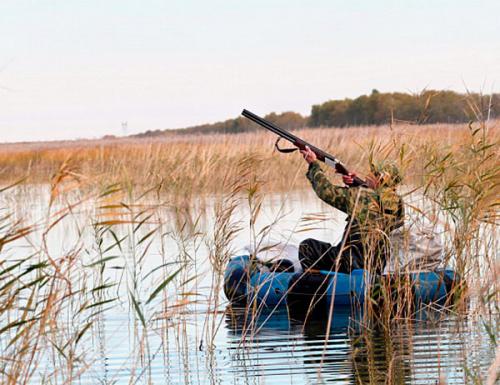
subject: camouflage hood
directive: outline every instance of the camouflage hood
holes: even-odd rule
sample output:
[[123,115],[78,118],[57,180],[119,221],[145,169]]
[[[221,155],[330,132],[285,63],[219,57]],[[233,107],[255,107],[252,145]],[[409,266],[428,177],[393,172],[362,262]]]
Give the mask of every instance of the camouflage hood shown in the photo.
[[397,166],[392,162],[384,161],[379,162],[370,162],[370,169],[373,174],[381,179],[381,184],[384,186],[395,186],[401,183],[402,179],[402,176]]

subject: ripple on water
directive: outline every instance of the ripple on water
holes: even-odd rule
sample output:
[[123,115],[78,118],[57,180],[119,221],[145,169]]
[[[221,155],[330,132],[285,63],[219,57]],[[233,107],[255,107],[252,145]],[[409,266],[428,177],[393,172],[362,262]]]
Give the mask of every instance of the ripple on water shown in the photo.
[[466,369],[485,371],[492,358],[493,350],[486,335],[473,322],[455,319],[450,316],[439,322],[420,321],[407,325],[399,325],[390,334],[379,330],[363,333],[352,327],[351,319],[347,317],[347,324],[335,324],[326,341],[323,323],[312,323],[306,326],[289,321],[285,313],[278,313],[263,323],[257,322],[258,334],[246,329],[244,318],[226,316],[216,337],[214,349],[198,349],[199,339],[203,332],[203,315],[192,315],[184,321],[191,326],[184,335],[171,331],[156,330],[148,332],[148,339],[151,362],[149,367],[134,354],[134,342],[129,333],[131,329],[125,320],[114,319],[107,321],[104,328],[106,341],[90,372],[86,373],[80,383],[129,383],[131,376],[139,376],[137,383],[146,383],[151,379],[153,383],[188,384],[294,384],[326,382],[349,384],[364,383],[368,384],[385,383],[389,374],[395,384],[434,384],[441,377],[445,377],[449,384],[461,384],[465,382]]

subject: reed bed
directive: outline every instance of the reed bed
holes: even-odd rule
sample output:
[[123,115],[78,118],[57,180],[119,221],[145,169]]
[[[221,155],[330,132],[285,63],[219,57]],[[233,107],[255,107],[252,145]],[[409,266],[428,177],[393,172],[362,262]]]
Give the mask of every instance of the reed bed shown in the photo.
[[[226,177],[236,175],[240,161],[250,156],[255,160],[249,167],[266,182],[264,188],[268,191],[285,191],[306,186],[304,178],[295,178],[297,173],[302,174],[305,168],[302,159],[296,154],[287,156],[275,153],[273,149],[274,136],[263,129],[254,132],[241,134],[188,136],[171,134],[151,139],[128,139],[106,140],[19,144],[5,144],[0,147],[0,179],[7,183],[29,176],[30,183],[46,183],[57,171],[64,162],[69,163],[76,174],[92,180],[94,184],[120,182],[127,182],[145,186],[162,182],[161,190],[175,194],[191,195],[217,192]],[[416,161],[406,164],[406,183],[412,183],[422,174],[421,165],[433,157],[453,152],[460,156],[460,148],[468,143],[469,131],[468,125],[437,124],[424,126],[408,125],[365,127],[342,129],[333,128],[305,129],[295,132],[300,136],[335,155],[351,168],[362,174],[367,171],[367,158],[374,150],[373,143],[392,143],[391,151],[384,150],[378,157],[398,156],[397,151],[403,149]],[[500,126],[495,122],[489,125],[487,136],[498,141]]]
[[[0,220],[0,343],[0,378],[4,384],[26,383],[36,378],[43,383],[70,383],[79,379],[107,347],[88,349],[88,340],[105,341],[105,315],[118,309],[130,315],[133,325],[130,332],[130,382],[151,382],[151,361],[159,350],[150,343],[151,333],[161,335],[163,350],[173,338],[179,352],[186,352],[193,347],[186,335],[190,313],[202,308],[205,315],[203,333],[197,336],[200,350],[207,349],[207,368],[214,364],[214,341],[221,324],[221,290],[223,269],[233,252],[232,241],[238,232],[247,231],[256,251],[273,230],[274,221],[262,228],[255,227],[265,198],[272,193],[285,193],[307,187],[304,162],[298,154],[285,156],[272,151],[273,136],[265,131],[234,135],[183,136],[178,134],[153,139],[129,139],[1,146],[0,163],[3,202]],[[330,128],[299,130],[298,135],[334,154],[363,176],[370,158],[397,160],[406,180],[403,193],[415,214],[425,216],[446,232],[447,261],[464,279],[455,289],[455,300],[446,311],[476,316],[496,344],[499,308],[498,216],[500,171],[500,122],[479,122],[468,125],[406,125],[342,129]],[[377,295],[384,297],[383,306],[367,307],[364,313],[371,316],[359,322],[367,333],[358,337],[363,351],[373,349],[367,336],[379,330],[390,339],[394,332],[408,326],[416,316],[407,297],[411,290],[404,282],[397,287],[382,287]],[[490,383],[498,371],[498,359],[492,363],[488,377],[468,369],[470,380]],[[63,226],[69,226],[73,234],[60,249],[50,247],[50,238],[68,230]],[[259,327],[250,321],[244,327],[243,340],[258,335]],[[42,202],[43,211],[33,217],[24,202]],[[236,209],[246,206],[249,216],[243,223],[236,218]],[[247,307],[245,317],[263,311],[262,307],[254,302]],[[402,374],[395,371],[385,383],[398,383]],[[210,288],[199,287],[200,282],[209,273]],[[394,362],[396,353],[389,349],[387,360],[389,367]],[[201,198],[210,198],[214,204],[206,206]],[[383,378],[380,373],[369,373],[372,378]],[[156,257],[154,265],[148,262],[153,253]],[[201,261],[211,266],[208,272]]]

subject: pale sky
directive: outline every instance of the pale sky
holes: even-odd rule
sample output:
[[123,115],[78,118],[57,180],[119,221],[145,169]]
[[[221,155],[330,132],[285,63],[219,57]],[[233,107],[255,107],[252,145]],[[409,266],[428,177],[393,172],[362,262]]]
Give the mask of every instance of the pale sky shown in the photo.
[[127,121],[129,134],[152,129],[177,128],[236,117],[245,107],[259,114],[292,110],[309,115],[311,105],[335,98],[354,97],[376,88],[381,91],[421,91],[424,87],[465,91],[465,87],[486,93],[500,90],[500,0],[480,0],[358,1],[318,0],[299,1],[287,0],[224,1],[168,0],[0,0],[0,141],[41,140],[100,137],[107,134],[121,135],[121,121]]

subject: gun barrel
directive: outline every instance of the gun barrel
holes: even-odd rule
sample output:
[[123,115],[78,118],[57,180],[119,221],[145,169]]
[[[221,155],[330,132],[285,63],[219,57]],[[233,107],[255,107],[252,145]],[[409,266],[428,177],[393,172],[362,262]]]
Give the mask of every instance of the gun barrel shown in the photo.
[[[333,156],[314,146],[306,142],[298,137],[253,113],[243,108],[242,115],[247,118],[287,140],[300,149],[308,147],[315,153],[318,159],[334,167],[337,172],[346,175],[349,173],[346,167],[337,159]],[[357,177],[355,177],[355,185],[365,185],[364,181]]]
[[270,122],[251,112],[245,109],[242,111],[242,115],[247,118],[264,127],[273,132],[290,141],[294,144],[298,138],[293,135]]
[[338,162],[333,156],[329,155],[320,149],[304,141],[296,136],[285,130],[249,111],[245,109],[242,111],[242,115],[282,137],[301,149],[305,148],[307,146],[314,152],[315,152],[319,159],[324,162],[326,158],[330,158],[331,162]]

